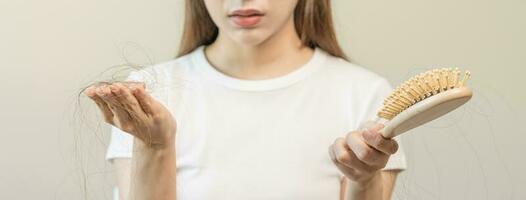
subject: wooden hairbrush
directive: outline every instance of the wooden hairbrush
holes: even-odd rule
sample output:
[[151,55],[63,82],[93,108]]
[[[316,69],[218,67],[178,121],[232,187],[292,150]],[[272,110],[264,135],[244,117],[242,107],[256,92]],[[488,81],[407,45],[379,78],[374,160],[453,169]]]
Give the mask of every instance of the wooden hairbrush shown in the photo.
[[464,85],[471,75],[469,71],[465,71],[464,75],[461,79],[461,71],[457,68],[443,68],[430,70],[420,74],[408,80],[396,88],[389,97],[385,99],[383,108],[377,114],[380,120],[385,126],[379,133],[386,138],[392,138],[412,129],[442,116],[450,112],[469,101],[473,94],[471,89]]

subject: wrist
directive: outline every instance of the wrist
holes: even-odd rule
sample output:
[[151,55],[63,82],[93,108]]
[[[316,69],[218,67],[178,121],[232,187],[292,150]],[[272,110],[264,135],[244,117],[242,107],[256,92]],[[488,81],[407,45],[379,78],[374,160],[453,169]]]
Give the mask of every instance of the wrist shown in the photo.
[[163,145],[163,147],[157,147],[153,148],[144,144],[144,143],[139,142],[134,144],[133,157],[137,164],[143,168],[156,168],[165,163],[170,162],[174,162],[176,155],[176,150],[175,145]]
[[136,138],[134,140],[134,147],[133,147],[135,151],[144,152],[156,152],[161,153],[166,152],[170,152],[175,150],[175,139],[176,138],[167,140],[170,142],[159,143],[161,142],[151,142],[147,143],[140,139]]
[[379,171],[375,171],[375,172],[366,178],[365,178],[361,180],[357,180],[355,181],[351,180],[352,187],[356,188],[357,189],[366,189],[377,184],[381,183],[382,179],[381,172]]

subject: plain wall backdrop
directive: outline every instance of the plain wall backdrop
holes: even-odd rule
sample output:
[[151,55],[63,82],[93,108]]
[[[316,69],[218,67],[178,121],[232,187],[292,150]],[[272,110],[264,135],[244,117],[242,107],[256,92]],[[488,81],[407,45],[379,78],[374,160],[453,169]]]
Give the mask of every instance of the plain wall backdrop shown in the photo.
[[[426,200],[486,199],[513,200],[526,199],[526,162],[522,153],[526,142],[525,114],[526,30],[526,0],[333,0],[334,12],[339,40],[352,61],[385,76],[395,85],[417,73],[432,67],[459,67],[472,71],[473,76],[469,83],[475,90],[475,96],[469,104],[445,117],[403,135],[409,167],[399,178],[394,196],[399,199]],[[176,53],[181,33],[183,0],[124,1],[112,0],[72,1],[58,0],[43,1],[31,0],[4,1],[0,2],[0,89],[1,93],[0,116],[0,199],[82,199],[83,174],[87,176],[89,199],[111,199],[114,172],[104,160],[105,146],[109,140],[108,126],[95,123],[100,120],[95,106],[83,98],[81,106],[83,115],[77,115],[76,94],[84,86],[94,80],[109,67],[127,61],[137,63],[161,62],[172,59]],[[81,126],[78,121],[86,122]]]

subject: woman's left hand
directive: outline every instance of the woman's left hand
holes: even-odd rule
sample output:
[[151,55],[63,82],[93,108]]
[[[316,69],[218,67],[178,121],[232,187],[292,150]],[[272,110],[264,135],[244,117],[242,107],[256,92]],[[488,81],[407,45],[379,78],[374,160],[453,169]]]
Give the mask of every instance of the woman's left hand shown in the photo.
[[380,135],[379,131],[383,128],[383,124],[368,122],[364,125],[364,129],[353,131],[347,134],[345,138],[337,138],[333,144],[329,148],[329,153],[332,160],[337,167],[346,177],[355,182],[360,183],[365,183],[372,179],[377,174],[380,169],[384,168],[390,156],[398,150],[398,143],[392,139],[387,139]]

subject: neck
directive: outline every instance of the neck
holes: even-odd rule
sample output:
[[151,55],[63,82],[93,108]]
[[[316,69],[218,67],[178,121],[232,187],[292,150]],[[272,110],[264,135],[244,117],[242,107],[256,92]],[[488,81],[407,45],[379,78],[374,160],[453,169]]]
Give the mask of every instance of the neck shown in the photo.
[[280,31],[271,36],[265,41],[257,45],[241,44],[232,40],[226,35],[220,32],[216,41],[205,49],[205,53],[210,63],[220,71],[230,76],[243,79],[267,79],[284,75],[300,67],[308,61],[313,54],[313,50],[303,45],[295,30],[292,18]]

